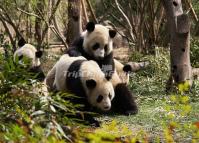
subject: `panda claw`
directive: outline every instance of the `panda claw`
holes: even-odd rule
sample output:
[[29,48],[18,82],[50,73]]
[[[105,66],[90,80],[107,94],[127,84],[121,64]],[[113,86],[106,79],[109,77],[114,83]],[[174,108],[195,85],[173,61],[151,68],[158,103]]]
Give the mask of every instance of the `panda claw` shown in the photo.
[[100,127],[100,122],[96,120],[93,120],[91,124],[89,124],[93,127]]

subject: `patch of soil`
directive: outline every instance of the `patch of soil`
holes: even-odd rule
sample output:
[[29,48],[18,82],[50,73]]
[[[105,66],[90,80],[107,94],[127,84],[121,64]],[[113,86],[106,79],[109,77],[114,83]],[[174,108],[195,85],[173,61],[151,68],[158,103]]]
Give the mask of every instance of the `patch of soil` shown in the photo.
[[114,48],[113,53],[115,54],[113,54],[115,59],[120,60],[118,61],[124,62],[124,63],[129,61],[129,56],[131,52],[129,48],[127,47],[122,47],[120,48]]

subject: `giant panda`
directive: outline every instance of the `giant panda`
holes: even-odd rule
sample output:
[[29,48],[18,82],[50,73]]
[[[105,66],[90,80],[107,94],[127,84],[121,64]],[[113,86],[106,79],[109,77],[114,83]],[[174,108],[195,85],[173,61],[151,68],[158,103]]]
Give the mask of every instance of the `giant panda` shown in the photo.
[[86,26],[86,30],[83,32],[81,34],[77,39],[76,38],[67,52],[70,56],[82,56],[86,58],[88,60],[95,60],[98,64],[102,70],[105,74],[107,79],[111,79],[113,73],[115,68],[113,57],[113,39],[115,36],[117,31],[109,29],[106,27],[100,24],[94,24],[93,22],[89,22]]
[[[117,71],[114,71],[113,75],[111,79],[112,80],[107,81],[104,74],[99,67],[94,61],[86,61],[86,59],[85,58],[81,56],[77,57],[69,57],[69,55],[65,54],[60,59],[48,73],[45,80],[48,87],[52,90],[56,90],[67,91],[67,88],[68,89],[78,96],[88,97],[88,100],[92,106],[98,106],[98,105],[95,99],[96,99],[99,94],[104,95],[103,93],[107,91],[112,91],[115,96],[114,97],[111,102],[111,108],[109,112],[112,112],[127,115],[132,114],[136,114],[138,111],[134,98],[132,94],[125,83],[122,81],[118,75]],[[80,82],[81,78],[79,79],[80,78],[75,79],[75,77],[68,77],[66,73],[66,71],[70,71],[69,73],[73,72],[74,73],[78,73],[78,71],[82,71],[82,66],[84,65],[85,66],[84,71],[86,73],[92,73],[96,82],[101,84],[102,85],[104,89],[98,87],[94,90],[95,92],[87,92],[83,92],[84,88],[82,88],[82,82]],[[89,105],[87,101],[82,103]],[[95,93],[99,93],[97,94],[93,96],[93,94]],[[96,98],[89,98],[92,96]],[[103,108],[100,109],[103,110]],[[85,64],[88,63],[90,64]],[[111,86],[110,84],[111,81]]]
[[[46,77],[45,81],[47,85],[50,89],[54,89],[60,91],[66,92],[70,92],[81,98],[78,98],[71,101],[75,104],[83,104],[84,106],[85,107],[81,110],[87,111],[91,111],[92,107],[96,107],[102,111],[107,111],[111,109],[111,102],[115,95],[112,83],[105,78],[105,74],[103,73],[98,65],[95,61],[89,60],[81,56],[77,57],[70,57],[69,55],[65,54],[66,55],[62,55],[60,59],[48,73]],[[96,120],[95,120],[91,116],[87,115],[83,117],[91,123],[98,124]]]
[[19,47],[14,53],[14,60],[15,62],[18,57],[19,62],[22,62],[24,57],[28,58],[29,60],[30,58],[30,66],[29,64],[27,71],[28,69],[28,72],[34,73],[36,75],[36,79],[40,81],[44,81],[45,77],[44,73],[41,68],[41,64],[40,59],[43,53],[41,52],[43,51],[38,51],[33,45],[26,43],[26,42],[22,37],[18,42],[18,47]]

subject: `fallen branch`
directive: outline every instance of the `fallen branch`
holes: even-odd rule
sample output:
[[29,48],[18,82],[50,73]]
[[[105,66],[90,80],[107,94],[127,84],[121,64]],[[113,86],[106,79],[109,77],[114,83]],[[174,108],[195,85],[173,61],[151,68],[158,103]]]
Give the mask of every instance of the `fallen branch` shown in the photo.
[[17,7],[17,10],[22,12],[23,13],[27,15],[36,17],[40,19],[43,19],[36,14],[32,13],[30,13]]
[[92,16],[95,23],[98,23],[97,19],[95,15],[91,4],[89,0],[86,0],[87,3]]

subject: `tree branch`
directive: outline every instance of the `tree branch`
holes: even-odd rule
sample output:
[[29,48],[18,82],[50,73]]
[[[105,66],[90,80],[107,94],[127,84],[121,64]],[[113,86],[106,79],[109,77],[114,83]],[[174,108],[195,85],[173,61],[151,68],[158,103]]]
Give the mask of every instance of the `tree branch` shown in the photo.
[[30,13],[17,7],[17,10],[22,12],[23,13],[27,15],[36,17],[40,19],[43,19],[41,17],[36,14],[32,13]]
[[90,10],[92,16],[95,23],[98,23],[97,19],[94,12],[91,4],[89,0],[86,0],[87,3]]
[[128,25],[129,29],[129,31],[128,31],[131,37],[131,39],[134,43],[135,42],[135,38],[133,34],[132,29],[133,29],[130,22],[128,18],[121,8],[120,8],[119,4],[117,0],[115,0],[115,5],[116,3],[117,8],[120,12],[124,18]]

